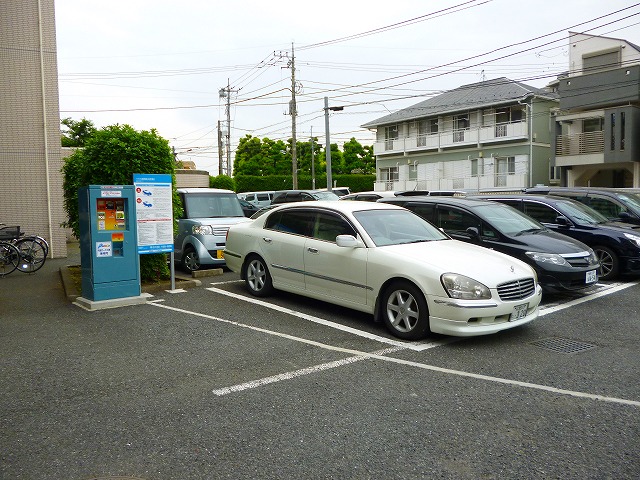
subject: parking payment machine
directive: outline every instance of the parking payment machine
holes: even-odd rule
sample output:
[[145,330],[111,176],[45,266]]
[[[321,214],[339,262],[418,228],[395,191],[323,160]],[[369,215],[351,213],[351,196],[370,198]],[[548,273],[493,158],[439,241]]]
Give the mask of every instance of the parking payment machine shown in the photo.
[[97,301],[136,296],[141,295],[139,260],[137,245],[135,210],[135,194],[133,185],[119,186],[93,185],[79,188],[79,216],[82,283],[82,295],[86,300]]

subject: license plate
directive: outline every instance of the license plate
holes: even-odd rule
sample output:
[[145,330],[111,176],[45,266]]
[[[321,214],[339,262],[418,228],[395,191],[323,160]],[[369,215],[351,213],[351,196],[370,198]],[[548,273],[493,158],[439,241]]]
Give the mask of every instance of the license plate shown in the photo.
[[586,277],[585,282],[586,284],[593,283],[597,281],[597,271],[595,270],[590,271],[586,272]]
[[510,317],[510,321],[516,321],[525,318],[527,313],[528,307],[528,302],[527,304],[523,304],[514,306],[514,311]]
[[217,250],[216,257],[218,259],[224,259],[223,250]]

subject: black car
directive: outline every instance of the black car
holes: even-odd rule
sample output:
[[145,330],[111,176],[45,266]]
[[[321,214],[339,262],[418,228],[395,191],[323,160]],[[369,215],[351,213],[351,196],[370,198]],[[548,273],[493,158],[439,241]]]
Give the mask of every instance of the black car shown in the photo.
[[571,237],[584,243],[592,248],[598,257],[601,265],[600,278],[610,280],[621,274],[640,274],[640,226],[610,221],[598,212],[580,202],[568,198],[550,195],[519,194],[515,195],[495,195],[490,195],[490,200],[509,205],[537,220],[550,229]]
[[441,196],[435,197],[415,196],[401,197],[380,199],[379,203],[391,203],[405,207],[442,229],[449,235],[455,239],[477,244],[515,257],[531,265],[536,271],[540,285],[547,291],[558,291],[582,289],[596,283],[600,266],[594,253],[587,245],[563,235],[552,232],[536,221],[528,217],[515,209],[496,203],[483,200]]
[[239,201],[243,212],[246,217],[250,217],[259,210],[262,208],[246,200],[239,198]]
[[548,194],[571,198],[587,205],[605,216],[608,220],[640,225],[640,189],[625,189],[590,187],[554,187],[544,186],[542,187],[534,187],[526,189],[525,192],[529,194]]

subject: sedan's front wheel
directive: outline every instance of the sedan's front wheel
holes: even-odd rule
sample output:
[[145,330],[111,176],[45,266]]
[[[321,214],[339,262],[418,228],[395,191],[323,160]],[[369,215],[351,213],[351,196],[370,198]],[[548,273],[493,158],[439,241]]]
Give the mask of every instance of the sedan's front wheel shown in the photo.
[[397,337],[409,340],[415,340],[425,337],[429,332],[429,317],[427,304],[423,294],[416,286],[409,282],[404,281],[400,281],[392,284],[386,289],[382,299],[382,317],[386,327]]
[[255,255],[246,260],[244,275],[247,288],[252,295],[263,297],[268,295],[273,292],[272,278],[264,261],[260,256]]
[[602,246],[595,246],[593,249],[601,265],[600,278],[602,280],[611,280],[617,276],[619,272],[619,260],[615,252],[609,248]]

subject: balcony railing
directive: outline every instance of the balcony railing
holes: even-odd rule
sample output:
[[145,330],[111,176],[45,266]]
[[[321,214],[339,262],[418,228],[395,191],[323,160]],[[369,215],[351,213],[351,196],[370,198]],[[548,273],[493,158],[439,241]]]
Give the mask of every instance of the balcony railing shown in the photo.
[[528,139],[528,126],[526,121],[520,122],[504,123],[465,129],[443,131],[438,133],[432,133],[404,138],[382,140],[374,144],[374,154],[407,152],[419,150],[433,150],[454,147],[460,147],[488,143]]
[[591,132],[568,135],[557,136],[556,141],[556,156],[584,155],[585,154],[604,153],[604,131],[597,131],[595,132]]

